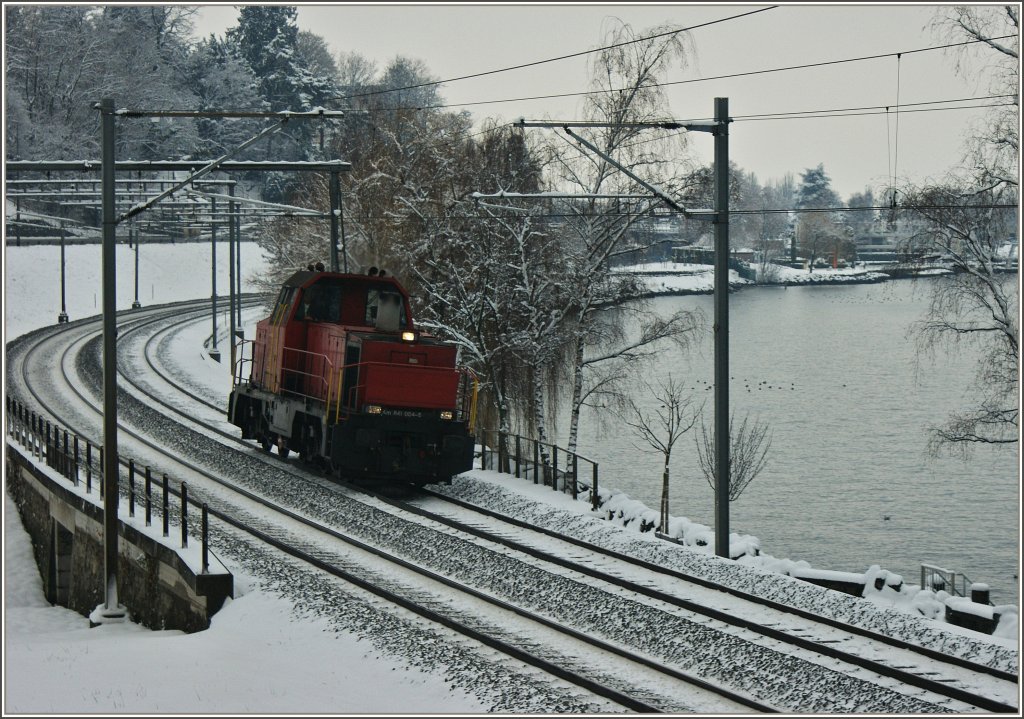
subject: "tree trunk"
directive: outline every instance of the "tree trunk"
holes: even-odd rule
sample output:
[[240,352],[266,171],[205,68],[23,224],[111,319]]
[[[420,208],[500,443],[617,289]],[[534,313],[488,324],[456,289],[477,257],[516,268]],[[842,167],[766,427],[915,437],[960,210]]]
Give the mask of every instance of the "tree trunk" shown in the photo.
[[544,401],[542,377],[543,373],[543,367],[538,361],[531,365],[534,394],[534,418],[543,469],[544,483],[549,485],[550,469],[551,463],[544,414]]
[[669,455],[666,453],[663,475],[663,483],[661,501],[660,532],[667,535],[669,528],[669,480],[670,476],[669,459]]
[[507,442],[507,438],[510,431],[508,404],[503,393],[502,393],[499,399],[498,404],[499,424],[498,431],[499,471],[509,473],[509,460]]
[[581,409],[583,381],[584,338],[586,321],[581,319],[580,331],[578,335],[573,372],[573,389],[571,403],[570,423],[567,448],[569,452],[575,454],[577,450],[579,422]]

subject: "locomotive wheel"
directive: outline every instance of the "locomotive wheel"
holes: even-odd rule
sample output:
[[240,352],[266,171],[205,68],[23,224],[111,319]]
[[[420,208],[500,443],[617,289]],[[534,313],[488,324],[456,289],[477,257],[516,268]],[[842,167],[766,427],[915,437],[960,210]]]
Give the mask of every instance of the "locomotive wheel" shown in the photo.
[[269,453],[273,444],[272,439],[267,435],[260,435],[258,439],[260,445],[265,452]]
[[319,468],[324,465],[324,460],[320,453],[320,433],[319,429],[314,429],[306,435],[303,448],[300,453],[300,457],[303,463]]
[[290,451],[285,438],[279,436],[277,439],[277,443],[278,455],[282,458],[288,458]]

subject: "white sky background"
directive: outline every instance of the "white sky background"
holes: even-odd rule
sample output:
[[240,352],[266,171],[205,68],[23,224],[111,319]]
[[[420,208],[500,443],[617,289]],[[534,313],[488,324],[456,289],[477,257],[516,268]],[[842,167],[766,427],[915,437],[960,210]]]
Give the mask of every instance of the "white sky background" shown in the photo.
[[[885,186],[895,160],[899,177],[918,182],[937,177],[959,163],[964,136],[979,110],[900,113],[898,143],[896,134],[897,64],[900,105],[989,95],[987,78],[977,73],[970,83],[956,75],[950,52],[939,50],[878,59],[729,79],[694,82],[669,87],[670,107],[678,120],[711,117],[715,97],[728,97],[731,116],[891,105],[890,115],[836,118],[734,122],[730,128],[730,155],[734,162],[763,181],[823,164],[843,200],[868,186]],[[730,4],[704,5],[672,4],[406,5],[300,4],[297,25],[322,36],[334,52],[355,52],[376,63],[380,71],[397,55],[422,60],[435,77],[442,80],[554,58],[600,47],[612,17],[630,24],[638,34],[663,23],[687,27],[771,6]],[[672,72],[662,81],[671,82],[914,50],[946,43],[928,30],[936,5],[783,5],[757,14],[691,31],[697,62]],[[470,110],[474,117],[577,119],[580,97],[492,103],[497,100],[580,92],[588,89],[588,55],[444,84],[440,91],[448,104]],[[204,6],[196,18],[196,35],[220,34],[237,23],[237,6]],[[712,138],[695,132],[692,145],[704,162],[711,160]]]

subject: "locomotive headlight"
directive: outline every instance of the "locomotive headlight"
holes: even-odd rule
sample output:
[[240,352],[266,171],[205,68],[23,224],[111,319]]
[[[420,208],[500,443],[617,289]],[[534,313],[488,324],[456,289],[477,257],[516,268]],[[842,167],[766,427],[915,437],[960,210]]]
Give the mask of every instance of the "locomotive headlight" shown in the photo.
[[454,417],[453,411],[446,410],[440,412],[440,418],[443,420],[452,420]]
[[401,335],[401,340],[405,342],[414,342],[416,339],[416,333],[413,331],[403,331]]
[[370,414],[382,414],[382,407],[378,405],[367,405],[366,412]]

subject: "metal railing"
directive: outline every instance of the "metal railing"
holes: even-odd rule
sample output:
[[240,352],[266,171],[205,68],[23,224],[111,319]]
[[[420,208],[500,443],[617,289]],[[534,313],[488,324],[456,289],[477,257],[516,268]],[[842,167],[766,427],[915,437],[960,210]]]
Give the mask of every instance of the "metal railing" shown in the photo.
[[281,377],[282,381],[281,394],[288,394],[330,403],[332,391],[331,378],[334,374],[333,366],[328,355],[284,346],[281,351],[282,362]]
[[[54,470],[77,487],[84,484],[87,495],[92,493],[94,482],[98,485],[100,502],[104,499],[103,464],[103,449],[37,414],[22,403],[6,397],[7,432],[10,438],[29,452],[30,456]],[[127,497],[129,517],[135,517],[137,502],[144,505],[145,526],[152,526],[154,505],[158,502],[161,509],[162,531],[163,537],[170,537],[171,495],[176,494],[180,500],[177,504],[182,549],[188,547],[189,531],[189,503],[200,509],[201,574],[209,573],[209,535],[208,505],[188,499],[188,485],[183,481],[178,483],[178,492],[173,491],[167,475],[163,474],[156,494],[153,487],[155,482],[151,468],[146,465],[141,472],[136,466],[134,459],[121,460],[120,464],[128,470],[119,487],[122,495]],[[140,481],[142,492],[137,491]]]
[[580,495],[588,495],[592,508],[596,510],[599,505],[599,464],[590,459],[552,444],[496,430],[480,430],[478,440],[481,447],[480,468],[496,470],[520,478],[532,479],[535,484],[549,486],[555,491],[570,493],[574,499],[579,499]]
[[935,591],[946,591],[955,596],[967,597],[971,596],[970,588],[973,583],[965,574],[927,564],[921,564],[921,579],[920,586],[924,589],[929,589]]

